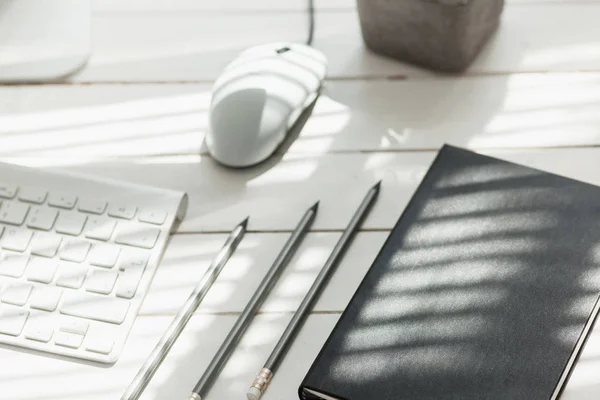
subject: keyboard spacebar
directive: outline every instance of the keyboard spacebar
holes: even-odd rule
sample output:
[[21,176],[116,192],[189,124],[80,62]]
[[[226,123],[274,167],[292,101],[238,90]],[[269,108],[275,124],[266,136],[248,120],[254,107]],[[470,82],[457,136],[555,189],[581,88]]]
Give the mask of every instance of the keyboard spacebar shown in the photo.
[[93,295],[85,293],[72,292],[70,293],[65,293],[63,297],[63,303],[59,311],[63,314],[116,324],[121,324],[124,320],[127,314],[129,307],[129,301],[109,297]]

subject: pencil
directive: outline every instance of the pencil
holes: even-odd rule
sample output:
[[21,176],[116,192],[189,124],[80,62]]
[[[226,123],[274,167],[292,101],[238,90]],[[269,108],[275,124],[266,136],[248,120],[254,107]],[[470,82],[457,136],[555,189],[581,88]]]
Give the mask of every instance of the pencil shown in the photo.
[[158,368],[181,333],[189,320],[217,278],[243,238],[247,227],[248,217],[231,232],[226,242],[212,262],[209,268],[180,310],[145,363],[142,367],[121,398],[121,400],[137,400],[140,396]]
[[188,400],[202,400],[211,388],[222,369],[230,357],[241,338],[249,326],[254,316],[259,309],[281,275],[284,269],[295,253],[315,218],[318,210],[318,202],[307,210],[292,234],[281,251],[240,316],[219,349],[195,387],[192,393],[189,395]]
[[247,399],[252,400],[259,400],[266,390],[276,370],[309,314],[311,309],[323,290],[332,274],[343,257],[362,222],[368,214],[376,200],[380,190],[381,181],[370,189],[355,213],[308,292],[262,369],[247,392]]

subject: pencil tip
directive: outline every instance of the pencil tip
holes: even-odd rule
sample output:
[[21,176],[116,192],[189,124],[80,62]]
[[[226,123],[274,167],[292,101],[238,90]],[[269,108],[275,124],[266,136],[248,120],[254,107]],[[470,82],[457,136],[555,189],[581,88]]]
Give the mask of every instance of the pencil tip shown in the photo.
[[320,201],[317,201],[309,210],[315,211],[315,212],[317,211],[319,207]]
[[249,216],[241,222],[240,225],[241,226],[245,229],[247,226],[249,220]]
[[377,191],[379,191],[382,183],[382,180],[380,180],[372,187]]

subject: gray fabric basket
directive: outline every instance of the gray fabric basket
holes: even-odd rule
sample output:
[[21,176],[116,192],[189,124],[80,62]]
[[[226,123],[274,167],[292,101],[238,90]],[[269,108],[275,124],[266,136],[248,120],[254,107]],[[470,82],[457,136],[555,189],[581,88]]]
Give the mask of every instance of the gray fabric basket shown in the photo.
[[458,72],[467,68],[496,29],[504,6],[504,0],[357,0],[363,38],[368,47],[374,51],[404,61],[439,71]]

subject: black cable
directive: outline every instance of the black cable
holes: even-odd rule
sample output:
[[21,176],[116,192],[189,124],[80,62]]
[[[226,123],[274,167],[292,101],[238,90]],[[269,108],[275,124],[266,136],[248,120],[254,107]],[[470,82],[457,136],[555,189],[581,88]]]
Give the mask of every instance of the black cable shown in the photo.
[[314,37],[315,25],[315,11],[314,0],[308,0],[308,6],[309,26],[309,30],[308,37],[306,41],[306,44],[310,46],[312,45]]

